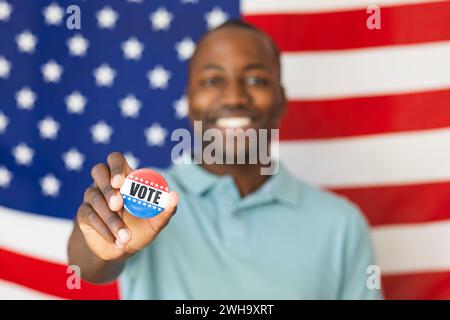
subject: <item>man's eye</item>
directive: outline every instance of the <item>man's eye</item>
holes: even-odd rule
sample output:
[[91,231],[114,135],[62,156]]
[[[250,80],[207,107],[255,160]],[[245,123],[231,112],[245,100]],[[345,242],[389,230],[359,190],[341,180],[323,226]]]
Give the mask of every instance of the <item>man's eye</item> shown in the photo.
[[248,77],[246,80],[247,84],[254,86],[267,86],[269,82],[268,81],[268,80],[262,77],[258,77],[254,76],[252,77]]
[[202,85],[206,87],[212,87],[220,85],[222,83],[222,79],[218,77],[214,77],[212,78],[208,78],[201,81]]

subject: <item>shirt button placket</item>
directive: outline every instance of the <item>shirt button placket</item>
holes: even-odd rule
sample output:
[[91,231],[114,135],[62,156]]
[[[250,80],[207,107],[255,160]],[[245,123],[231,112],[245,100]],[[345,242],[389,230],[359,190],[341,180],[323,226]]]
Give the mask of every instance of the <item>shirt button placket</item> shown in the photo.
[[225,245],[230,249],[236,250],[241,250],[243,244],[245,240],[245,226],[241,216],[242,212],[237,209],[240,200],[240,196],[232,180],[228,178],[221,186],[220,190],[221,194],[219,195],[222,199],[220,208],[221,212],[220,218],[221,220],[221,227]]

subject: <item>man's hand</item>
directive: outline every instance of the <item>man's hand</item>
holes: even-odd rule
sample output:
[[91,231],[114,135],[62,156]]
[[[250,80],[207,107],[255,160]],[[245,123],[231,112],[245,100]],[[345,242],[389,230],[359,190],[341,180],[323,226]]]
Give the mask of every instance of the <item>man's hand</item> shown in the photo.
[[119,191],[127,175],[132,171],[122,153],[115,152],[108,155],[107,164],[101,163],[97,164],[92,168],[91,173],[94,182],[93,186],[86,189],[83,202],[78,209],[76,221],[85,239],[87,246],[96,256],[105,261],[119,261],[124,260],[151,243],[163,228],[168,224],[171,217],[175,214],[178,201],[178,194],[174,191],[169,192],[169,201],[164,211],[156,216],[148,219],[136,218],[123,208],[123,199]]

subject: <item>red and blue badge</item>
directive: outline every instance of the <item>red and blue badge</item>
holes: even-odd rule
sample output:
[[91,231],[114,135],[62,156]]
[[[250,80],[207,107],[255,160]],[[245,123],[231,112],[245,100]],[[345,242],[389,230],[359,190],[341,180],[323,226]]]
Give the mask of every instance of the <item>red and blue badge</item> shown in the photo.
[[140,218],[150,218],[156,216],[164,210],[168,201],[169,193],[169,187],[165,179],[160,174],[153,170],[149,169],[139,169],[131,173],[126,177],[125,181],[120,190],[124,201],[124,208],[133,215]]

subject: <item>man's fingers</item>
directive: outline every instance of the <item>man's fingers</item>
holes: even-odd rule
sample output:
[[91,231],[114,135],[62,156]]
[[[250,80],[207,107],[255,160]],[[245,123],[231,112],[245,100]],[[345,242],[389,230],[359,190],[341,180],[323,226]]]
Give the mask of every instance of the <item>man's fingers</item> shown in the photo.
[[110,170],[105,164],[101,163],[96,165],[92,168],[91,173],[92,177],[99,188],[103,194],[108,203],[109,207],[112,211],[117,211],[121,209],[123,205],[123,200],[118,190],[117,190],[110,185],[111,181]]
[[110,183],[112,187],[116,189],[120,189],[125,180],[126,176],[132,171],[122,153],[116,152],[108,154],[107,161],[110,169],[111,181]]
[[171,216],[172,216],[176,213],[177,207],[179,200],[179,196],[177,192],[173,190],[169,192],[169,198],[164,211],[162,212],[168,214]]
[[102,193],[97,189],[92,188],[88,188],[85,193],[85,202],[87,202],[98,215],[118,241],[120,244],[124,245],[131,240],[131,235],[122,219],[120,217],[116,212],[111,211]]
[[163,212],[154,217],[148,219],[151,221],[151,225],[153,229],[156,233],[158,233],[168,224],[171,217],[176,213],[178,201],[179,201],[179,197],[177,192],[172,190],[169,194],[169,199]]
[[111,232],[121,244],[125,244],[131,240],[131,234],[128,230],[125,224],[116,212],[111,211],[102,193],[97,189],[92,188],[88,188],[85,193],[85,201],[91,206],[108,228]]
[[114,243],[116,239],[104,222],[101,219],[94,210],[89,204],[84,202],[79,208],[77,214],[77,220],[79,225],[82,226],[83,224],[87,225],[93,229],[101,236],[107,241],[111,243]]

